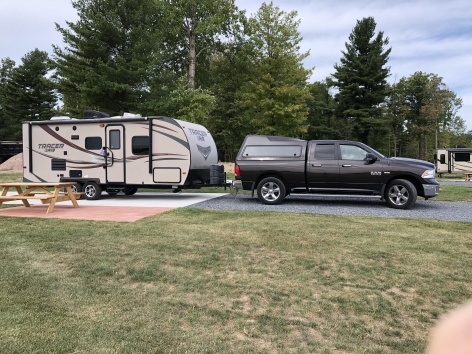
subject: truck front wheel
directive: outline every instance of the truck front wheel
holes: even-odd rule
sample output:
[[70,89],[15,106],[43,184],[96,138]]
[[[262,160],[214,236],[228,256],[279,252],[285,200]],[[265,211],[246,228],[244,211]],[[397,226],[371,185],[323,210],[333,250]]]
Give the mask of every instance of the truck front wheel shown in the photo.
[[386,194],[385,198],[388,206],[393,208],[400,209],[407,209],[411,207],[416,201],[417,197],[417,191],[414,185],[410,181],[402,179],[397,179],[389,183],[386,190]]
[[282,181],[275,177],[267,177],[260,181],[257,187],[257,194],[260,201],[266,204],[274,205],[282,202],[285,197],[286,193],[286,189]]

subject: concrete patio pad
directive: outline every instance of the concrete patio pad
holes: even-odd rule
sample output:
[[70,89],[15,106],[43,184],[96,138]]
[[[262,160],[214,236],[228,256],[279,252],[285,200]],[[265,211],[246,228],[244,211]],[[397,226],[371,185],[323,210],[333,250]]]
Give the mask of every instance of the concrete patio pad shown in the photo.
[[[78,200],[79,208],[74,208],[70,202],[63,202],[57,203],[53,212],[49,214],[46,213],[47,205],[43,205],[38,201],[34,200],[30,202],[31,207],[20,206],[11,208],[0,208],[0,216],[23,217],[48,218],[88,220],[102,220],[126,222],[133,222],[146,217],[154,215],[180,207],[183,207],[225,195],[218,193],[181,193],[183,194],[143,192],[130,196],[119,195],[115,196],[109,196],[104,193],[101,199],[95,201],[91,201],[83,199]],[[9,202],[3,204],[18,204],[18,202]]]

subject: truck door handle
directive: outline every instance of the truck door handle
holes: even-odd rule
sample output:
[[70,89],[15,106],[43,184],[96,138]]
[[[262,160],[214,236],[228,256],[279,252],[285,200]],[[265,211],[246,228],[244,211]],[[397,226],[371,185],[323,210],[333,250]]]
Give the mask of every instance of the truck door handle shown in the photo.
[[342,165],[342,167],[352,167],[352,165],[351,165],[345,164],[347,165]]
[[312,164],[312,167],[322,167],[322,165],[320,164]]

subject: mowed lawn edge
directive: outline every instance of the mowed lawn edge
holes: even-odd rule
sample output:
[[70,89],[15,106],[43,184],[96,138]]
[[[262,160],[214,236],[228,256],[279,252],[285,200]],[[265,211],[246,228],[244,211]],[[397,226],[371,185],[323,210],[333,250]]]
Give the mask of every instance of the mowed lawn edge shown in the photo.
[[2,218],[0,229],[0,353],[69,353],[269,353],[288,352],[311,353],[423,353],[430,329],[441,315],[472,297],[472,242],[470,238],[470,223],[458,222],[263,212],[220,211],[195,209],[179,209],[129,224],[63,220]]

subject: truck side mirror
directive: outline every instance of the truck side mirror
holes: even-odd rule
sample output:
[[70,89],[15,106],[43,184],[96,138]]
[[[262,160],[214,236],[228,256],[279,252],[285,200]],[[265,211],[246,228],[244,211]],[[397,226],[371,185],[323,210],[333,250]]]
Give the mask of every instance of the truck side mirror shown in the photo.
[[367,162],[364,164],[371,164],[375,163],[378,159],[377,156],[371,153],[367,153],[366,156],[365,161]]

